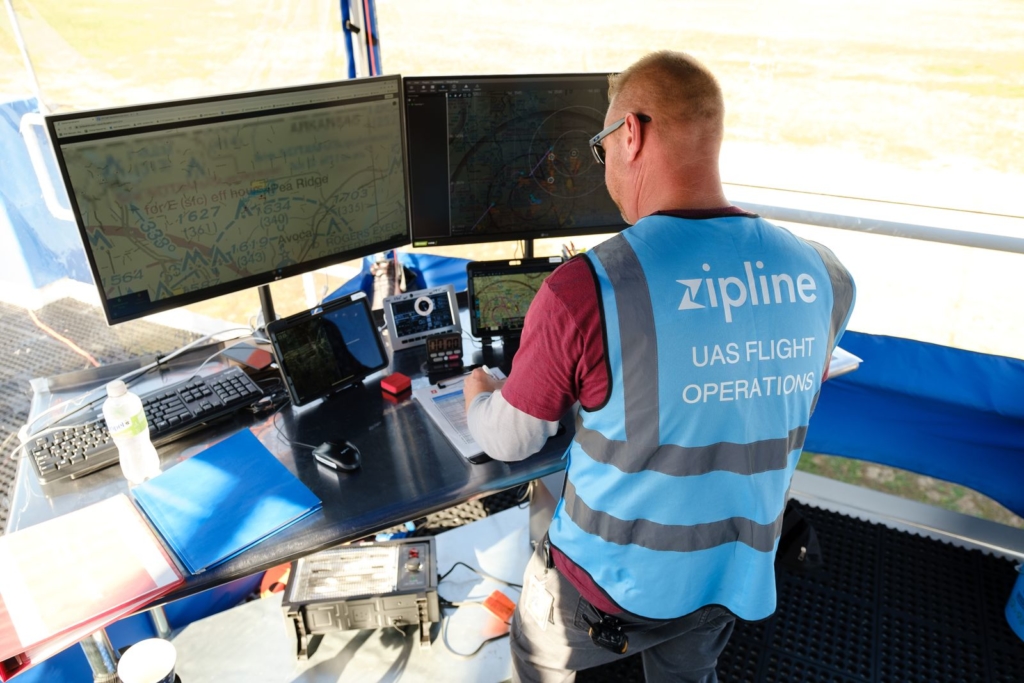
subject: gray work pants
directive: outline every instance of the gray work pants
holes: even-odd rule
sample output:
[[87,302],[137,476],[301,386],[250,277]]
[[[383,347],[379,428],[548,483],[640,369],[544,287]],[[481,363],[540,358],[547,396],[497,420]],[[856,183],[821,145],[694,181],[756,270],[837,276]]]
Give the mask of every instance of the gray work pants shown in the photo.
[[[544,544],[539,544],[526,569],[522,594],[514,614],[511,627],[511,645],[514,683],[549,683],[574,681],[576,671],[608,663],[642,651],[646,681],[651,682],[674,682],[715,683],[717,658],[726,645],[735,625],[735,617],[722,607],[708,606],[676,620],[638,623],[627,631],[629,644],[627,653],[620,655],[593,643],[589,635],[588,619],[592,623],[599,620],[599,614],[555,568],[546,568]],[[553,599],[546,628],[541,628],[534,615],[540,610],[528,607],[537,596],[530,591],[547,591]],[[534,605],[547,603],[547,596],[542,596]],[[669,585],[655,590],[672,590]]]

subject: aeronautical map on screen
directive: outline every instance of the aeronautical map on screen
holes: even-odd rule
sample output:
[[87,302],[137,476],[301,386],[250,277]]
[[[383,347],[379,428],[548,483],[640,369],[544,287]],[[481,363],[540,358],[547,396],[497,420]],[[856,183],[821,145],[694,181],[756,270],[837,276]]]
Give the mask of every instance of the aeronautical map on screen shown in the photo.
[[200,125],[116,138],[69,143],[63,146],[68,171],[107,299],[126,304],[139,295],[154,301],[303,263],[407,233],[399,103],[394,98],[318,109]]
[[544,280],[550,275],[550,271],[543,272],[506,274],[491,276],[477,276],[474,281],[474,296],[477,301],[476,310],[480,313],[477,325],[479,330],[522,329],[528,309]]
[[620,220],[619,213],[604,186],[604,168],[594,160],[587,141],[602,129],[607,104],[606,87],[586,89],[490,91],[481,96],[448,98],[449,168],[451,187],[451,235],[471,235],[475,232],[538,231],[617,224]]

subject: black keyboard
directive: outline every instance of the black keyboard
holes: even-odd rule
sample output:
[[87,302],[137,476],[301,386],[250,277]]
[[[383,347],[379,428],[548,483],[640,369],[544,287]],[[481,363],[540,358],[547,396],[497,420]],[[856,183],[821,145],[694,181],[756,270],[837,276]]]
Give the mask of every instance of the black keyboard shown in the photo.
[[[253,403],[263,392],[239,367],[231,368],[203,378],[194,378],[141,396],[153,444],[158,445],[169,442],[209,422]],[[43,485],[67,477],[75,479],[118,462],[118,453],[101,416],[88,422],[70,426],[34,439],[33,445],[27,447]]]

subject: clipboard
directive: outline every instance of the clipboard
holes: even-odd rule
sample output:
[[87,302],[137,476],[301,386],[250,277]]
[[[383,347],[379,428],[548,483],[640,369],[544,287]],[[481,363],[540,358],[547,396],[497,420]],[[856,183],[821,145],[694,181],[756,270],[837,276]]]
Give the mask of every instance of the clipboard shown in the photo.
[[831,356],[828,374],[826,379],[831,379],[853,371],[857,369],[861,363],[862,359],[851,353],[837,346],[833,351]]
[[[490,459],[469,432],[462,381],[461,382],[430,385],[413,390],[412,396],[420,405],[456,451],[470,463],[478,464]],[[498,368],[491,368],[490,373],[496,379],[505,379],[505,375]]]

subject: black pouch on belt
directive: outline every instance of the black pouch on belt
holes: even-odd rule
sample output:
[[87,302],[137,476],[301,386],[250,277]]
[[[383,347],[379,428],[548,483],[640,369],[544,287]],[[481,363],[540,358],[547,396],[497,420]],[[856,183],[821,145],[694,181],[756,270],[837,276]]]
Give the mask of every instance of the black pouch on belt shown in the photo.
[[602,617],[597,621],[592,621],[583,616],[589,627],[589,634],[593,642],[597,645],[618,654],[624,654],[628,648],[628,637],[623,630],[624,623],[612,616],[598,612]]

